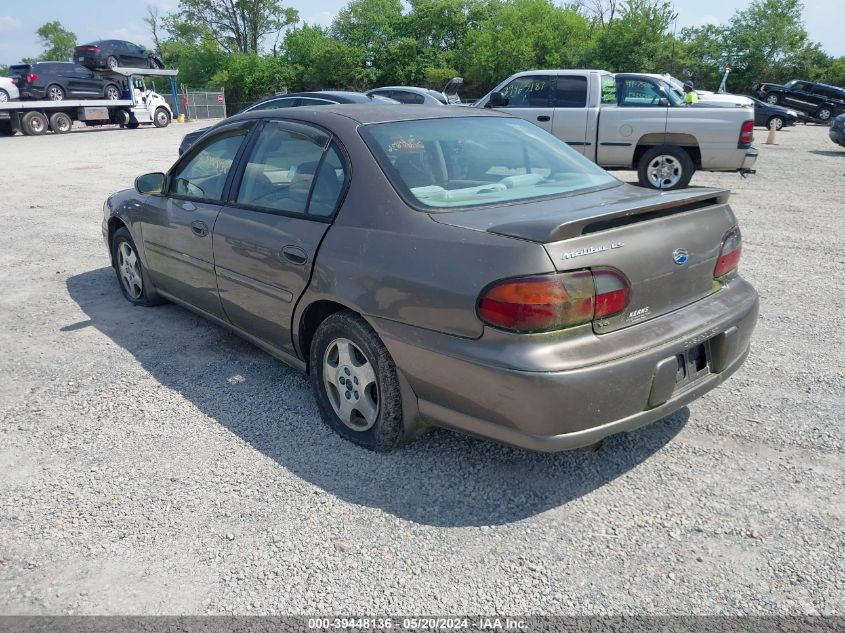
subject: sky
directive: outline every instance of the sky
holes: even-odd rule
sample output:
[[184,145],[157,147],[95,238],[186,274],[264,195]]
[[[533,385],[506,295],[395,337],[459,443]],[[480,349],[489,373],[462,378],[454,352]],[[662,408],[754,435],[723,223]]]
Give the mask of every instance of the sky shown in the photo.
[[[25,57],[35,57],[41,50],[35,30],[45,22],[57,20],[76,34],[79,43],[102,39],[124,39],[146,46],[151,46],[151,39],[143,19],[146,15],[147,5],[155,5],[163,13],[175,10],[178,0],[86,0],[82,4],[69,0],[37,0],[4,2],[0,3],[0,63],[14,63]],[[845,40],[842,36],[841,21],[830,17],[840,16],[843,0],[805,0],[804,19],[810,38],[821,43],[826,52],[836,56],[845,55]],[[673,0],[678,15],[677,30],[687,26],[699,26],[707,23],[726,24],[736,9],[747,7],[748,0]],[[300,19],[311,24],[328,25],[340,9],[347,4],[348,0],[285,0],[284,5],[299,10]]]

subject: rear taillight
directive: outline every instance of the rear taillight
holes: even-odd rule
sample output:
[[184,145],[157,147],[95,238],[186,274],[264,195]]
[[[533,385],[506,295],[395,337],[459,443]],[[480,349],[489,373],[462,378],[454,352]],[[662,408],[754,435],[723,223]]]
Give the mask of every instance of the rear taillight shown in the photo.
[[724,235],[719,255],[714,271],[714,278],[720,278],[737,268],[741,255],[741,233],[739,227],[735,227]]
[[753,141],[753,134],[754,120],[749,120],[742,123],[738,144],[738,148],[748,148]]
[[33,83],[38,79],[39,75],[33,73],[29,73],[31,74],[28,74],[27,79],[28,83],[32,84]]
[[595,300],[595,311],[594,318],[605,318],[617,314],[625,309],[629,301],[629,284],[619,271],[608,269],[593,270],[593,275],[596,295]]
[[17,85],[18,81],[18,79],[16,78],[11,78],[11,81],[13,85]]
[[482,293],[478,305],[478,313],[483,323],[508,330],[522,332],[541,332],[562,329],[590,322],[595,318],[611,316],[623,310],[628,302],[629,284],[619,272],[608,269],[600,269],[591,272],[587,270],[509,280],[497,283]]

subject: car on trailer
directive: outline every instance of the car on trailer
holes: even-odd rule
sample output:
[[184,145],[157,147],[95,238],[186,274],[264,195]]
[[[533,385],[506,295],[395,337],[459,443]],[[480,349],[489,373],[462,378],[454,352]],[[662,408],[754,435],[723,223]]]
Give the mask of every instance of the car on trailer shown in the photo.
[[16,80],[10,77],[0,77],[0,103],[3,103],[16,100],[20,98],[20,93],[16,84]]
[[49,131],[60,134],[69,132],[75,120],[90,126],[115,124],[132,129],[144,124],[152,124],[158,127],[166,127],[172,119],[173,113],[169,105],[162,96],[153,90],[147,89],[143,78],[149,76],[162,76],[170,78],[171,88],[175,93],[175,77],[179,71],[139,68],[119,68],[108,74],[108,80],[123,86],[132,86],[132,90],[127,89],[116,99],[91,99],[31,100],[0,103],[0,136],[10,136],[19,131],[26,135],[35,136],[42,135]]
[[75,47],[73,61],[92,69],[113,69],[121,66],[130,67],[148,67],[154,69],[163,69],[164,65],[161,57],[156,53],[131,42],[120,40],[100,40]]
[[23,99],[62,101],[66,99],[99,99],[116,100],[122,97],[124,91],[121,78],[100,75],[87,68],[71,62],[47,61],[31,64],[16,64],[9,67],[9,75],[14,80]]

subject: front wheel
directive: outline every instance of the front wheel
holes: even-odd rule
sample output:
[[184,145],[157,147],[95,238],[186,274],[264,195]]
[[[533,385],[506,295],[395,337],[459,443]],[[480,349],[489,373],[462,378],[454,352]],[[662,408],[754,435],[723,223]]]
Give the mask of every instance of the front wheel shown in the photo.
[[370,325],[360,315],[344,311],[331,315],[320,324],[312,342],[310,352],[310,365],[311,381],[322,419],[338,435],[369,450],[387,452],[399,446],[404,441],[405,431],[400,385],[395,365],[386,348]]
[[121,93],[118,87],[110,83],[105,89],[104,94],[105,99],[110,100],[117,100],[121,98]]
[[0,103],[4,103],[10,101],[10,97],[9,93],[5,90],[4,89],[0,89]]
[[161,128],[167,127],[171,121],[171,117],[168,111],[162,107],[158,107],[154,113],[153,122],[156,127]]
[[134,305],[149,306],[159,304],[161,300],[150,282],[149,277],[141,261],[135,244],[128,230],[124,227],[115,231],[112,241],[112,260],[121,290],[125,298]]
[[833,114],[833,112],[831,108],[827,106],[823,106],[817,110],[816,115],[817,118],[825,122],[830,120]]
[[672,146],[658,146],[650,149],[643,154],[638,163],[638,179],[641,186],[665,191],[685,188],[689,183],[695,170],[693,162],[690,156],[683,148]]

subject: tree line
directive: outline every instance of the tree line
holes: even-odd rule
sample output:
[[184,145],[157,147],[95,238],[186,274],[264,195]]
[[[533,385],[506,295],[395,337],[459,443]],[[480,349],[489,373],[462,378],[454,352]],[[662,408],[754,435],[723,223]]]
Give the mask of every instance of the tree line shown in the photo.
[[[597,68],[615,71],[670,73],[701,88],[717,89],[726,66],[733,68],[727,85],[730,92],[746,93],[759,81],[783,82],[797,77],[845,86],[845,57],[834,58],[809,38],[803,23],[801,0],[753,0],[747,8],[736,11],[726,24],[677,29],[677,14],[670,0],[582,0],[578,3],[557,4],[551,0],[407,0],[351,0],[327,27],[305,24],[285,0],[181,0],[176,11],[163,15],[150,6],[146,20],[154,46],[168,67],[179,68],[179,82],[195,88],[224,86],[230,110],[281,90],[364,89],[381,85],[420,85],[439,89],[453,76],[465,77],[463,96],[480,96],[511,73],[534,68]],[[37,30],[45,49],[42,58],[68,59],[77,40],[57,22],[50,22]]]

